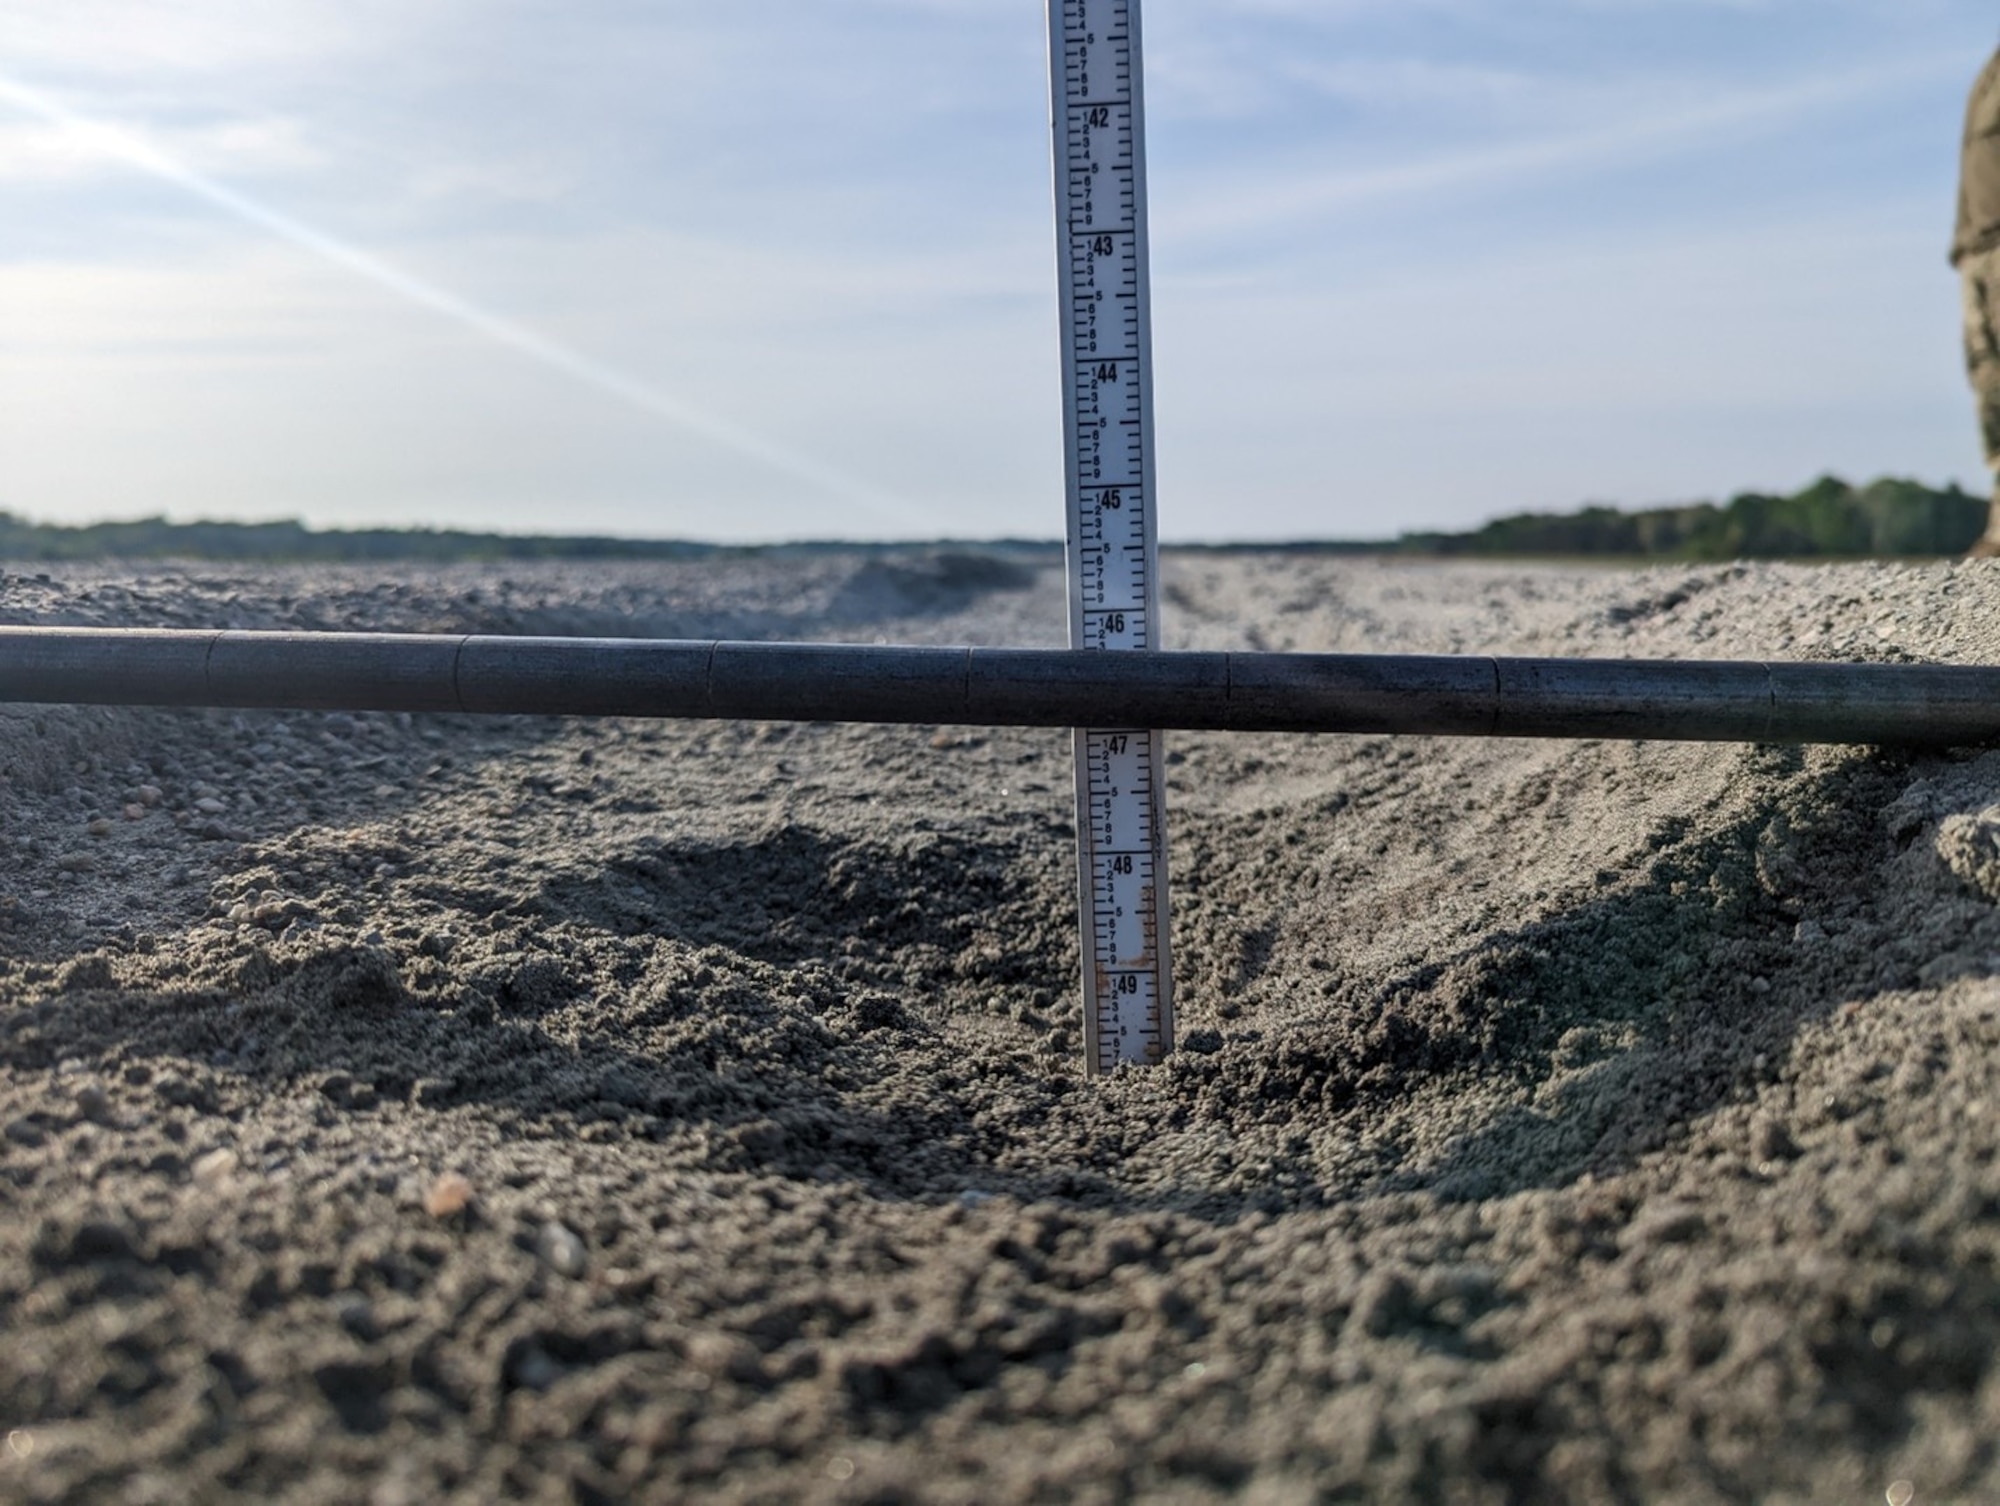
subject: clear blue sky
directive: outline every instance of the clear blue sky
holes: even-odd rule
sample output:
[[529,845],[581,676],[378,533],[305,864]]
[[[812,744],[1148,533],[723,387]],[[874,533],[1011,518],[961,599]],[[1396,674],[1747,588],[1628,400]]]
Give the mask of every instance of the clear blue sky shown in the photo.
[[[1042,0],[768,0],[755,6],[651,0],[40,0],[0,7],[0,506],[38,518],[299,516],[321,525],[397,523],[723,538],[1059,535],[1063,516]],[[1945,263],[1964,90],[2000,34],[1990,0],[1147,0],[1161,523],[1168,539],[1381,535],[1599,499],[1639,505],[1891,472],[1984,486],[1956,345],[1956,283]]]

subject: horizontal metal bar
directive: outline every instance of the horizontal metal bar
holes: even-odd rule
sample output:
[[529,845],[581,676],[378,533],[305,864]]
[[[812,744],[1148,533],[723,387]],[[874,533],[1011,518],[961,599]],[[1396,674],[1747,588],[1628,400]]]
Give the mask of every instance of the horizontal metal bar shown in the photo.
[[992,725],[1728,741],[1959,745],[2000,742],[2000,667],[1247,653],[1107,653],[1091,651],[518,637],[0,627],[0,702],[24,702]]

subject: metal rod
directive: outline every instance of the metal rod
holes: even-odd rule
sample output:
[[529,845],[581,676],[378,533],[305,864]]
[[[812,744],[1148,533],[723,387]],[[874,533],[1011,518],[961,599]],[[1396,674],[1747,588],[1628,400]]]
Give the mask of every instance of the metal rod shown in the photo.
[[1065,727],[1116,721],[1168,729],[1953,746],[2000,742],[2000,667],[1799,662],[1659,661],[1200,652],[1109,655],[1092,651],[606,639],[17,627],[0,627],[0,702],[402,711]]

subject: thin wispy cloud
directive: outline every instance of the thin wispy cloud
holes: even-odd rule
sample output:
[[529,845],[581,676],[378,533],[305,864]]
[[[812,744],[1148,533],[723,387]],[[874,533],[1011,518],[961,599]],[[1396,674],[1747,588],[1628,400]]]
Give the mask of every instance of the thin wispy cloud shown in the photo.
[[1740,144],[1745,133],[1773,131],[1919,85],[1941,86],[1963,74],[1963,59],[1955,55],[1926,57],[1717,96],[1689,106],[1592,124],[1551,136],[1533,137],[1358,170],[1316,174],[1269,174],[1245,190],[1203,195],[1198,205],[1167,209],[1162,219],[1165,233],[1188,236],[1238,236],[1304,216],[1335,212],[1386,200],[1474,188],[1494,193],[1523,178],[1577,173],[1609,165],[1626,169],[1650,156],[1705,151],[1724,143]]
[[[324,164],[324,158],[305,142],[295,122],[278,119],[241,118],[148,135],[156,151],[201,174],[288,174]],[[101,139],[65,120],[43,115],[21,123],[0,125],[0,180],[50,183],[76,180],[131,170],[129,157],[106,151]]]
[[148,0],[64,0],[59,4],[15,5],[0,13],[0,52],[15,70],[34,69],[72,78],[155,85],[182,78],[241,79],[248,74],[324,69],[358,53],[375,53],[385,22],[393,18],[393,35],[406,38],[450,21],[450,14],[467,10],[463,0],[401,0],[392,7],[370,0],[213,0],[167,6]]

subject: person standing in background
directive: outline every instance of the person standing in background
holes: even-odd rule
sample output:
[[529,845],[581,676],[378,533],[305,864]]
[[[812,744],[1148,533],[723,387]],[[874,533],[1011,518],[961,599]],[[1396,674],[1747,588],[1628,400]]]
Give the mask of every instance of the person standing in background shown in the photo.
[[2000,51],[1996,51],[1975,82],[1968,106],[1963,139],[1956,225],[1949,258],[1961,275],[1966,365],[1976,399],[1985,460],[1996,477],[1986,530],[1969,551],[1974,557],[2000,557]]

